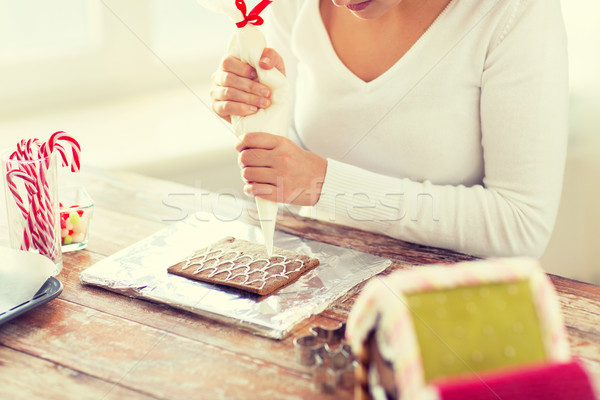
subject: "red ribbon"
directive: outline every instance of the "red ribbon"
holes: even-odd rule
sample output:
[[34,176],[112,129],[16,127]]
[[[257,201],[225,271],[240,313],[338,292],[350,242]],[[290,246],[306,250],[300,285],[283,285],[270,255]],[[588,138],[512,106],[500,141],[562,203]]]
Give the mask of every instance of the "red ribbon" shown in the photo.
[[272,3],[272,0],[263,0],[252,9],[250,13],[246,14],[247,8],[244,0],[235,0],[235,3],[239,11],[240,10],[244,17],[244,19],[235,25],[239,28],[245,27],[248,22],[254,25],[259,25],[263,24],[264,20],[259,15],[268,5]]

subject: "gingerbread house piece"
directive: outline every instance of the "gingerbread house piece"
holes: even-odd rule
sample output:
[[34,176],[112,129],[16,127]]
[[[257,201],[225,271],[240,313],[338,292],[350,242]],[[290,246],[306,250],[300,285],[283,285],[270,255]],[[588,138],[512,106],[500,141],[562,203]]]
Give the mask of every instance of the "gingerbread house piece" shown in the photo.
[[350,314],[346,334],[359,365],[356,372],[356,399],[396,399],[406,400],[497,399],[509,400],[541,398],[566,399],[595,399],[585,371],[571,358],[557,298],[552,284],[535,260],[518,258],[485,260],[446,265],[418,267],[409,271],[399,271],[385,278],[375,279],[365,287]]

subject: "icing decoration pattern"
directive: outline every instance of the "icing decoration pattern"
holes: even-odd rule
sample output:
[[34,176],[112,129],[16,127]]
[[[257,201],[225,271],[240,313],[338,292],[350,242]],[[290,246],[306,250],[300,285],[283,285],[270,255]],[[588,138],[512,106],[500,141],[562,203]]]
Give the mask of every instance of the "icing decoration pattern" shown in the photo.
[[[287,257],[279,255],[274,255],[268,259],[264,258],[255,258],[251,255],[239,251],[207,248],[204,252],[195,254],[187,259],[185,265],[181,268],[184,270],[190,267],[196,267],[194,274],[198,274],[206,271],[210,271],[209,278],[218,277],[226,281],[234,281],[239,284],[249,285],[253,285],[260,283],[259,289],[263,289],[269,280],[280,278],[289,279],[289,275],[302,270],[305,264],[304,260],[298,259],[288,259]],[[222,274],[227,274],[224,279]]]

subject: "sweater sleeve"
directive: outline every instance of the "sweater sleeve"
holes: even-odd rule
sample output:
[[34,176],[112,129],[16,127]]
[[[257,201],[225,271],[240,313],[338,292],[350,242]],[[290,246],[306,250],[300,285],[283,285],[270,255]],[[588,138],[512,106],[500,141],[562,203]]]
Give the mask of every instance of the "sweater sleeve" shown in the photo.
[[330,159],[320,200],[313,208],[303,210],[304,215],[385,234],[402,240],[454,250],[480,256],[510,256],[525,255],[539,257],[547,245],[554,225],[560,197],[566,150],[568,97],[568,81],[566,39],[559,0],[515,0],[509,9],[506,18],[490,44],[481,80],[480,118],[485,177],[481,185],[469,186],[436,185],[427,181],[419,182],[405,178],[384,176]]

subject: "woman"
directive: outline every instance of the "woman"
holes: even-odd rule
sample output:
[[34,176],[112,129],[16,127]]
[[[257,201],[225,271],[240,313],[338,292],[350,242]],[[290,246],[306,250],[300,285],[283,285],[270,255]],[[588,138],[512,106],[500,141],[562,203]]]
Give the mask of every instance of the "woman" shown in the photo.
[[[237,147],[246,193],[302,206],[305,215],[377,232],[404,240],[484,256],[541,255],[550,237],[559,203],[566,150],[568,97],[566,39],[558,0],[281,0],[273,3],[266,18],[267,39],[274,49],[265,50],[260,68],[286,70],[295,95],[290,140],[260,132],[247,134]],[[248,115],[269,104],[269,89],[255,81],[256,72],[249,66],[231,57],[225,58],[213,78],[212,94],[214,111],[225,120],[232,115]]]

